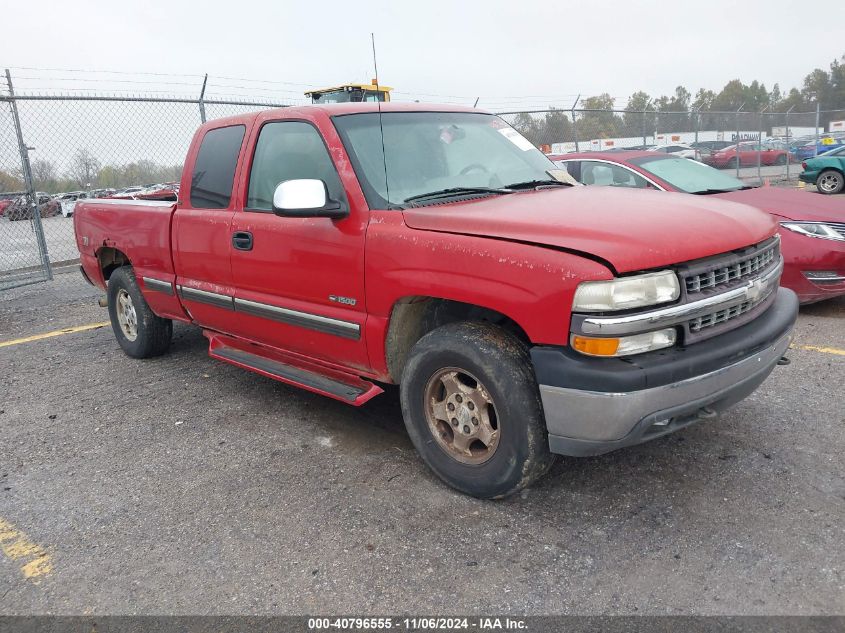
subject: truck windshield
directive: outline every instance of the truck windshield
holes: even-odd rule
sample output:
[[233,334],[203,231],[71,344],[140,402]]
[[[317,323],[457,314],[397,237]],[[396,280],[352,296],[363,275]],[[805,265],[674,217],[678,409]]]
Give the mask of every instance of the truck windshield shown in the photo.
[[632,159],[630,163],[651,174],[665,181],[680,191],[690,193],[714,193],[732,191],[749,188],[741,181],[716,169],[693,160],[678,157],[662,158],[645,157]]
[[[454,196],[483,194],[485,189],[491,195],[513,183],[548,182],[550,178],[548,171],[556,169],[555,165],[526,139],[498,117],[490,114],[461,112],[384,112],[380,124],[378,112],[335,116],[333,121],[344,143],[371,208],[386,208],[403,205],[412,198],[419,200],[429,193],[450,191]],[[449,194],[438,196],[440,201]]]

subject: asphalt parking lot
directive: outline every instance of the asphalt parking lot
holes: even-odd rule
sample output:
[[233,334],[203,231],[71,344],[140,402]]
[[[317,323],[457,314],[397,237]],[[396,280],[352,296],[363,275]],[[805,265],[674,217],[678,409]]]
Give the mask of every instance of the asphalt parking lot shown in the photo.
[[[562,460],[539,485],[503,502],[482,502],[451,491],[434,478],[415,455],[402,423],[397,394],[389,391],[358,410],[209,359],[199,330],[177,324],[171,354],[141,362],[122,354],[107,326],[0,346],[0,612],[4,614],[251,613],[612,614],[845,614],[845,299],[802,308],[790,365],[778,368],[761,389],[720,420],[696,426],[646,445],[595,458]],[[74,274],[59,274],[54,281],[0,294],[0,343],[107,320],[106,311],[95,304],[99,293]]]

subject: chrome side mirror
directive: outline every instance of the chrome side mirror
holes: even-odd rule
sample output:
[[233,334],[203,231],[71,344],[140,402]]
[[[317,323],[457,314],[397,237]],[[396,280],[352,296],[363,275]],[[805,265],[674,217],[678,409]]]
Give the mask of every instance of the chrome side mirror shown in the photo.
[[297,179],[284,181],[278,184],[273,194],[273,210],[276,215],[287,217],[318,217],[341,218],[348,215],[348,210],[343,208],[340,202],[329,199],[326,183],[318,179]]

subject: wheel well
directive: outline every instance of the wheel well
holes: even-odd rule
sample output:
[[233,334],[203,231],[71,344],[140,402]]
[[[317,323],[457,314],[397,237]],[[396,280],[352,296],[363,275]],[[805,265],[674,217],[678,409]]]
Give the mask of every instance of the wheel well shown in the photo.
[[108,280],[113,272],[118,268],[126,265],[130,265],[130,260],[125,254],[117,249],[110,247],[103,247],[98,251],[97,255],[103,275],[104,280]]
[[472,304],[426,296],[403,297],[393,305],[386,340],[386,359],[388,371],[393,381],[398,383],[409,353],[415,343],[427,333],[445,324],[466,321],[487,322],[497,325],[526,343],[531,343],[528,335],[517,323],[505,315],[494,310]]

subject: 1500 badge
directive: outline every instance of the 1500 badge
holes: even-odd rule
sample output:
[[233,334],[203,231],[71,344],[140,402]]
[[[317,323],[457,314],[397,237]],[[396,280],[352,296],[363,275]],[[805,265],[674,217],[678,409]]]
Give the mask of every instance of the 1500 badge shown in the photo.
[[329,299],[330,301],[346,305],[352,306],[356,305],[357,299],[349,297],[338,296],[334,295],[329,295]]

